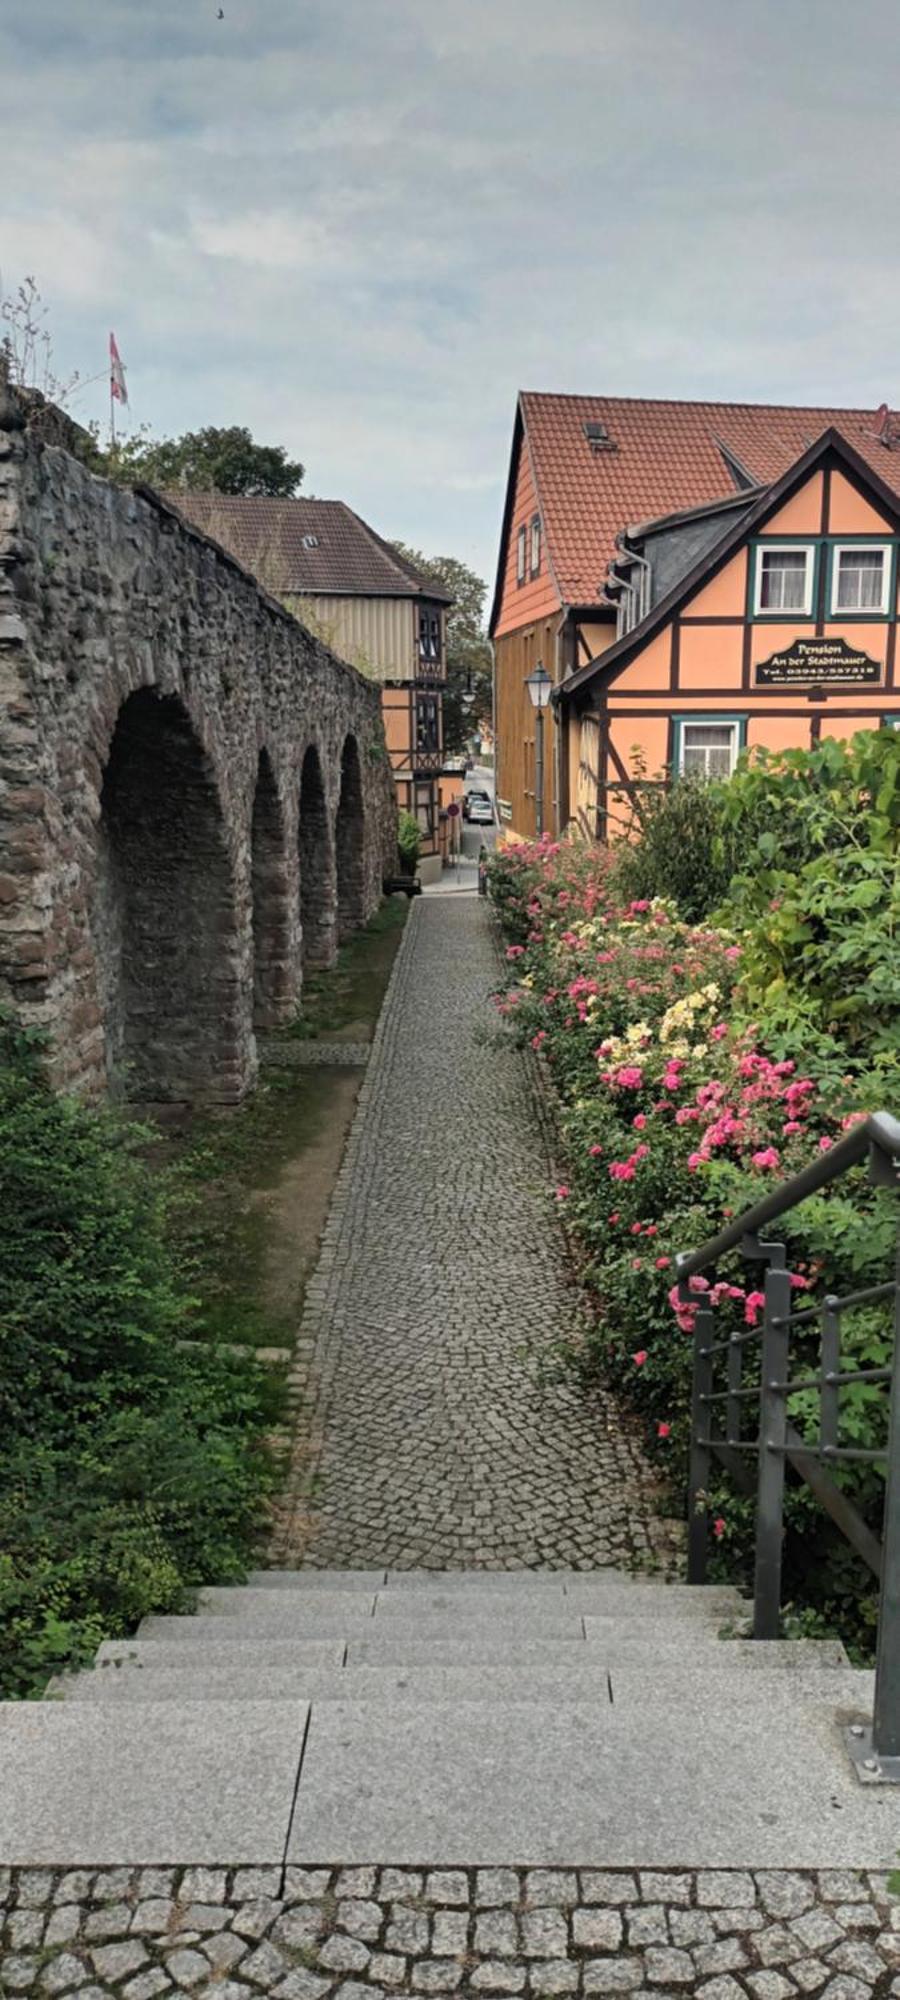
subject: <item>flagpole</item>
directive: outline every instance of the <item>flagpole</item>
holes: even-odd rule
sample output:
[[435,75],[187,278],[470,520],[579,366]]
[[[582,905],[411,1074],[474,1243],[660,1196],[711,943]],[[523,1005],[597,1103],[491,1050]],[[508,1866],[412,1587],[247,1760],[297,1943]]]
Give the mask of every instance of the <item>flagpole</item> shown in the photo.
[[110,450],[114,452],[116,443],[115,426],[115,404],[113,370],[110,361],[109,374],[110,420]]

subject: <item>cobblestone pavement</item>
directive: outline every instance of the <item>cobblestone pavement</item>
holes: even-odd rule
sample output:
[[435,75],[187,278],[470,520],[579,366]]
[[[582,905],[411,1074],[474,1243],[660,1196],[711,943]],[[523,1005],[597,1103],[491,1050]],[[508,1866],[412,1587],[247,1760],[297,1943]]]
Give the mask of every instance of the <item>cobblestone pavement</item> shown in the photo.
[[86,2000],[121,1994],[125,2000],[182,2000],[187,1994],[225,2000],[327,2000],[388,2000],[388,1996],[496,1995],[515,2000],[576,1995],[699,1996],[699,2000],[789,2000],[793,1994],[832,2000],[871,2000],[900,1993],[900,1906],[888,1893],[887,1878],[859,1872],[612,1871],[356,1868],[219,1869],[154,1867],[141,1869],[0,1871],[0,1993]]
[[555,1362],[555,1345],[571,1324],[577,1301],[548,1197],[550,1167],[530,1058],[500,1044],[490,996],[502,979],[491,915],[482,900],[462,897],[423,898],[412,909],[373,1047],[316,1272],[310,1285],[293,1378],[298,1440],[274,1561],[327,1567],[588,1567],[671,1550],[673,1528],[658,1516],[659,1499],[632,1421],[604,1394],[589,1400]]
[[370,1043],[330,1042],[315,1040],[291,1040],[285,1037],[257,1037],[257,1043],[260,1063],[264,1067],[308,1068],[324,1066],[366,1067],[371,1053]]

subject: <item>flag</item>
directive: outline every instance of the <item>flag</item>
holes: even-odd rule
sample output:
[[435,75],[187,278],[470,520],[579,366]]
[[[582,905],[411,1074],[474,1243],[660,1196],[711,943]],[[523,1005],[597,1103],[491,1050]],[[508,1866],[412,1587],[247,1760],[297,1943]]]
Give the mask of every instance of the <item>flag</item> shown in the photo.
[[128,405],[128,396],[124,369],[114,335],[111,331],[109,338],[110,370],[110,389],[111,397],[124,405]]

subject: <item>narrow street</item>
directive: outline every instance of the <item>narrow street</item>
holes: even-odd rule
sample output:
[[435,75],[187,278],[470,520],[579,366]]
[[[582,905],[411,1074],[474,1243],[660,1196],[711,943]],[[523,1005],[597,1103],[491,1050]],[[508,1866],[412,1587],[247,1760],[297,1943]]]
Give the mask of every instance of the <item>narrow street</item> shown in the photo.
[[477,895],[433,892],[414,905],[387,998],[300,1335],[312,1358],[301,1408],[289,1517],[274,1559],[323,1567],[593,1567],[648,1553],[668,1540],[633,1424],[602,1394],[590,1400],[557,1360],[557,1344],[571,1327],[576,1298],[567,1278],[563,1240],[551,1210],[550,1176],[528,1059],[501,1040],[490,997],[502,978],[490,911]]

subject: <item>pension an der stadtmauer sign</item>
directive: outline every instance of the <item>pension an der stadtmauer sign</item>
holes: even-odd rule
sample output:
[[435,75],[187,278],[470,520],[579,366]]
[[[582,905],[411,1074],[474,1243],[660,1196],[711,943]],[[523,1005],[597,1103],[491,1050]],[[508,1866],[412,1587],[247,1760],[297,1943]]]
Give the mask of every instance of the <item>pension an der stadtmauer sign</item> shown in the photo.
[[844,638],[809,637],[795,639],[789,647],[756,664],[755,671],[755,684],[761,686],[784,686],[809,683],[878,684],[883,678],[882,665],[864,652],[850,646]]

